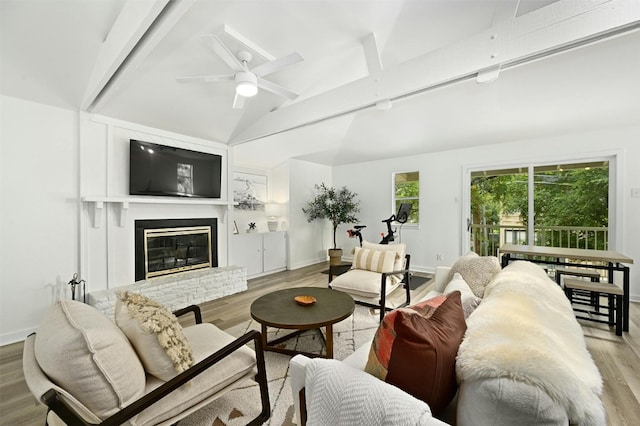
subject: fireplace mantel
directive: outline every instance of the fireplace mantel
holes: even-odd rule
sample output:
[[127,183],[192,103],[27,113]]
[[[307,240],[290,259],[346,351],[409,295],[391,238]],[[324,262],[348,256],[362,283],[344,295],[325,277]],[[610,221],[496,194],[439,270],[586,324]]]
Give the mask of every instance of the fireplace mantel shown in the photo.
[[167,204],[198,205],[227,206],[220,220],[224,225],[228,212],[232,206],[238,204],[232,201],[217,199],[198,198],[166,197],[120,197],[98,196],[87,196],[82,198],[82,202],[88,204],[92,218],[93,227],[98,228],[100,227],[103,208],[105,203],[111,203],[117,206],[119,213],[119,219],[118,223],[120,227],[124,226],[128,209],[130,204]]

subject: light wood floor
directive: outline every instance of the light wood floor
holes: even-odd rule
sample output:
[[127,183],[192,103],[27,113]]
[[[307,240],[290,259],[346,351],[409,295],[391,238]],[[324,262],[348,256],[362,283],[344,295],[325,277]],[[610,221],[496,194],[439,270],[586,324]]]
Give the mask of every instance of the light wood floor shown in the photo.
[[[605,405],[610,426],[635,425],[640,424],[640,314],[640,304],[633,302],[630,311],[630,332],[621,337],[617,336],[604,325],[585,322],[583,326],[587,346],[601,373],[604,383],[603,401]],[[315,286],[319,287],[327,285],[327,275],[320,272],[328,268],[326,264],[320,264],[292,271],[288,271],[250,280],[247,291],[210,302],[201,305],[204,320],[215,324],[224,329],[245,321],[249,319],[249,307],[252,301],[263,294],[283,288]],[[0,347],[0,425],[43,425],[46,410],[36,403],[25,384],[22,371],[22,342]],[[428,292],[428,286],[424,285],[412,292],[412,300],[417,300]]]

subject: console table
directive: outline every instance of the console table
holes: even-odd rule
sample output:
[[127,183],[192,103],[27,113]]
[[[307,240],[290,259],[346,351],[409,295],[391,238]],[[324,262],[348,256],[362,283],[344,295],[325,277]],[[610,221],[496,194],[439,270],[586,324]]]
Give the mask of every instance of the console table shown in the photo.
[[[633,259],[614,251],[606,250],[598,250],[521,245],[506,244],[500,247],[503,269],[511,260],[527,260],[536,263],[550,264],[563,266],[582,267],[587,267],[591,269],[598,269],[607,270],[609,283],[613,283],[613,276],[615,271],[623,272],[623,332],[629,332],[629,325],[630,277],[629,268],[626,264],[633,264]],[[586,265],[570,260],[578,260],[604,263],[601,265]]]

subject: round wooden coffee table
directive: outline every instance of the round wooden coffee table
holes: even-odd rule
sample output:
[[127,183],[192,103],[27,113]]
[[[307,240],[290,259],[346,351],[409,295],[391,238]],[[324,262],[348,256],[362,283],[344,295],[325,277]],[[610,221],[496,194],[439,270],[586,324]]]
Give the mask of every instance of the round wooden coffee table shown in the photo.
[[[302,287],[276,291],[265,295],[255,300],[250,307],[251,317],[261,324],[264,350],[282,353],[290,355],[301,354],[311,357],[317,357],[322,355],[303,352],[277,347],[276,345],[307,330],[326,328],[325,346],[326,350],[326,358],[333,358],[333,325],[347,318],[353,313],[355,305],[353,299],[348,294],[327,288],[313,287]],[[267,327],[272,327],[297,330],[297,331],[267,343]],[[297,296],[315,296],[316,302],[308,306],[302,306],[293,299]]]

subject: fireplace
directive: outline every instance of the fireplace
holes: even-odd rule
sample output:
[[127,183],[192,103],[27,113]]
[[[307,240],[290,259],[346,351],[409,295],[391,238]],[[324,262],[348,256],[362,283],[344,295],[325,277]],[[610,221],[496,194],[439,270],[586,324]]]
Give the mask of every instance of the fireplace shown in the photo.
[[197,269],[214,267],[218,267],[217,250],[217,218],[200,218],[198,219],[176,219],[142,220],[135,220],[135,280],[139,281],[161,276]]

